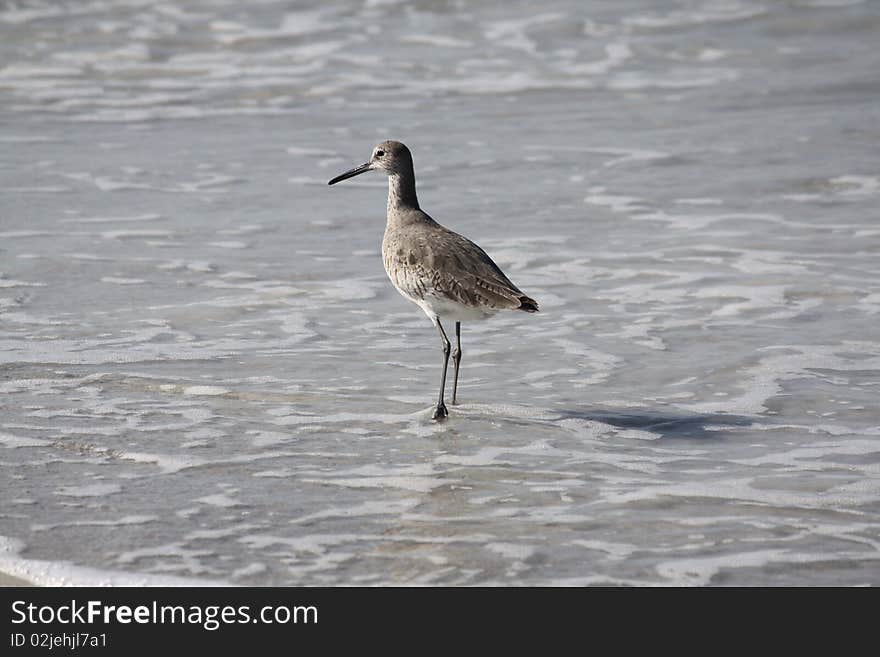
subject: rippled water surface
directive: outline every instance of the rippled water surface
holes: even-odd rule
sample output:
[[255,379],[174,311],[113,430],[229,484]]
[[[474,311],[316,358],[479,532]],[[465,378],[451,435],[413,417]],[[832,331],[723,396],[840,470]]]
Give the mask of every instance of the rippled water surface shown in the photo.
[[[40,583],[413,584],[880,585],[880,48],[880,4],[835,0],[750,1],[342,2],[96,0],[71,2],[0,2],[0,570]],[[389,286],[378,253],[384,223],[385,183],[377,173],[329,189],[327,179],[367,158],[374,143],[387,137],[403,140],[414,150],[422,206],[439,221],[479,242],[543,310],[539,315],[509,314],[463,328],[462,400],[444,425],[430,422],[441,354],[428,320]]]

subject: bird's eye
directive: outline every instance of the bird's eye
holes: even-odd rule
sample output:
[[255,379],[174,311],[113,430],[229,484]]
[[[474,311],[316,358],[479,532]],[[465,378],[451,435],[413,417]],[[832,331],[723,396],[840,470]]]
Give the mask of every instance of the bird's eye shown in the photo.
[[385,153],[384,152],[383,150],[377,150],[375,154],[377,158],[378,157],[383,157]]

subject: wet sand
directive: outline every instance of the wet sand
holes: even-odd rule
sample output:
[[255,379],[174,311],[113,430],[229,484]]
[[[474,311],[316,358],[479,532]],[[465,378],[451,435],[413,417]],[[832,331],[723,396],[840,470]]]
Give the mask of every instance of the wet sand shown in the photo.
[[4,573],[0,572],[0,587],[14,587],[35,586],[32,582]]

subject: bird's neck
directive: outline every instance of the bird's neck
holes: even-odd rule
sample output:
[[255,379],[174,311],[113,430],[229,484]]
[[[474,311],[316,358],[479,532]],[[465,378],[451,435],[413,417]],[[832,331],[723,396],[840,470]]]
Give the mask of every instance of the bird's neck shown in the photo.
[[388,178],[389,183],[388,194],[388,203],[387,207],[389,216],[401,210],[410,209],[419,209],[419,206],[416,194],[414,175],[409,171],[409,175],[398,173],[392,173]]

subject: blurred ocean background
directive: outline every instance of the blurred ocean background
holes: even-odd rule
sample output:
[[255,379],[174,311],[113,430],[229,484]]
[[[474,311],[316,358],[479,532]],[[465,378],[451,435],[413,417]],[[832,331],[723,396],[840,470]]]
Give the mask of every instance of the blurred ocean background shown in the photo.
[[[880,2],[849,0],[550,0],[546,2],[189,0],[0,1],[0,570],[41,584],[840,585],[880,585]],[[406,142],[414,153],[422,206],[438,221],[480,243],[522,289],[542,303],[540,315],[509,314],[463,328],[462,401],[443,425],[429,420],[440,372],[436,330],[387,282],[380,259],[387,182],[377,173],[328,189],[328,178],[367,159],[374,144],[388,137]]]

